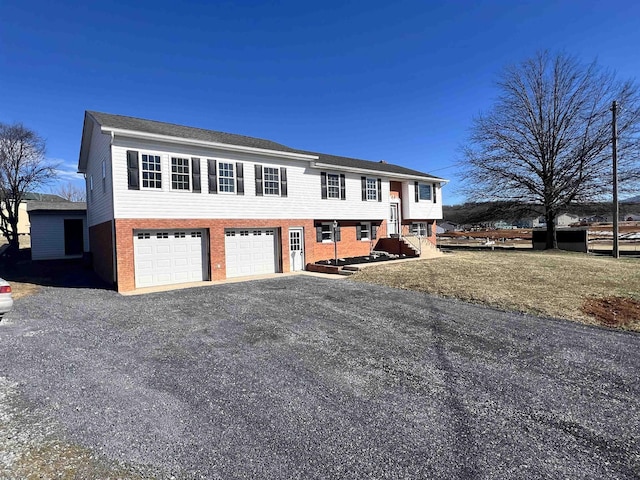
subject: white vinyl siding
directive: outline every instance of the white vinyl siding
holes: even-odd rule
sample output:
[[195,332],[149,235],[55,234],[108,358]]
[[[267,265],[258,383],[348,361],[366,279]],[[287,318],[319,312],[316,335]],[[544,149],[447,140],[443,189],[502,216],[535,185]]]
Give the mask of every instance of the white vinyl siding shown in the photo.
[[[441,187],[436,184],[436,203],[431,200],[421,200],[418,202],[415,201],[415,182],[410,181],[402,183],[402,219],[442,219]],[[423,182],[431,187],[433,193],[433,183]]]
[[64,213],[58,214],[31,214],[31,252],[33,260],[45,260],[71,258],[76,258],[82,255],[67,256],[65,253],[65,233],[64,220],[67,219],[71,220],[82,219],[83,223],[83,247],[84,251],[89,251],[89,246],[87,224],[84,215]]
[[[321,201],[321,170],[310,168],[309,161],[282,159],[255,154],[232,152],[200,147],[191,147],[147,141],[120,138],[116,136],[113,151],[115,218],[134,218],[231,219],[245,218],[266,219],[334,219],[358,221],[364,219],[387,219],[389,214],[389,178],[381,175],[381,202],[363,202],[361,196],[361,174],[345,172],[346,201]],[[161,157],[163,185],[162,191],[128,190],[126,150],[133,150],[143,153],[152,153]],[[208,159],[215,159],[217,164],[242,162],[244,167],[244,195],[214,195],[208,193]],[[197,193],[171,190],[166,180],[170,175],[170,157],[201,158],[201,171],[202,193]],[[288,197],[271,195],[257,196],[255,182],[255,164],[276,169],[286,166]],[[441,218],[441,202],[428,204],[435,215],[436,206],[440,211],[439,217],[423,215],[403,218]],[[405,181],[402,186],[409,184],[413,187],[413,182]],[[428,202],[420,202],[419,207],[426,206]],[[410,200],[414,198],[405,194],[404,198]],[[403,200],[403,205],[413,203]]]
[[[86,188],[88,208],[87,211],[87,222],[90,227],[112,219],[113,215],[112,192],[111,194],[112,181],[110,136],[100,133],[100,126],[94,125],[91,138],[90,153],[90,160],[87,165],[86,180],[85,188]],[[105,176],[103,180],[104,188],[95,189],[91,192],[90,183],[92,178],[102,178],[103,164]],[[125,183],[126,181],[126,157],[125,159]]]

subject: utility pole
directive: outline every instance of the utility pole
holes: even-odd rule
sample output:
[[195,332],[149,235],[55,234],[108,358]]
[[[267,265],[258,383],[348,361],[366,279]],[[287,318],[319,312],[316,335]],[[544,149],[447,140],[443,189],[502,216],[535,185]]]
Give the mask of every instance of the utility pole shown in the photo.
[[619,258],[619,215],[618,192],[617,154],[617,102],[614,100],[612,104],[612,153],[613,175],[613,258]]

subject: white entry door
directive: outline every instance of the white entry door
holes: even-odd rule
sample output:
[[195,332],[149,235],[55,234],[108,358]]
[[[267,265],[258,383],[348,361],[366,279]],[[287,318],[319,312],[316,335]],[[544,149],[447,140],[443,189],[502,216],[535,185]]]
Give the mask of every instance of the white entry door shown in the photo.
[[149,230],[149,231],[134,231],[134,258],[135,288],[200,281],[204,280],[203,243],[203,230]]
[[304,243],[303,228],[299,227],[289,229],[289,243],[290,265],[290,271],[300,271],[304,270]]
[[389,236],[393,235],[397,235],[399,232],[399,225],[398,204],[393,202],[390,206],[390,218],[388,228],[388,234]]
[[256,229],[247,228],[243,229],[225,229],[225,240],[226,274],[227,278],[264,274],[276,272],[275,237],[275,229]]

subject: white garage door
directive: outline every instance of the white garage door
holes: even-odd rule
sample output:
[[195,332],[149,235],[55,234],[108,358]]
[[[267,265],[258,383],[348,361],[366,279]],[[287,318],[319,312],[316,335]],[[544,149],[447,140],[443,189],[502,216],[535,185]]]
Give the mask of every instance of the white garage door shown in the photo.
[[227,229],[225,233],[226,272],[227,278],[270,273],[276,273],[275,237],[275,229]]
[[152,231],[134,231],[135,284],[136,288],[160,285],[200,281],[204,280],[203,267],[203,231],[179,230],[156,230]]

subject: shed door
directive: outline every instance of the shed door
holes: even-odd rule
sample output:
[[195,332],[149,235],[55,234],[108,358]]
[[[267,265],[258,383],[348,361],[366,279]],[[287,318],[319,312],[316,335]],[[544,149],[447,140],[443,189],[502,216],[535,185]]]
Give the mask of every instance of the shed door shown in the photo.
[[64,234],[65,256],[79,255],[83,255],[83,247],[84,243],[83,232],[84,231],[82,219],[64,219]]
[[135,288],[200,281],[204,280],[204,253],[203,242],[204,232],[200,230],[154,230],[150,231],[134,231]]
[[276,273],[275,237],[275,229],[227,229],[225,233],[226,278],[272,273]]

